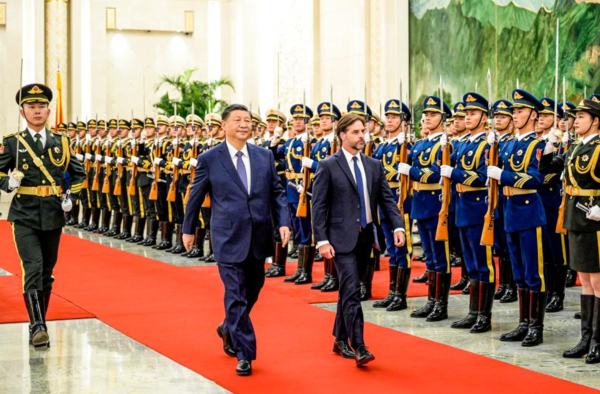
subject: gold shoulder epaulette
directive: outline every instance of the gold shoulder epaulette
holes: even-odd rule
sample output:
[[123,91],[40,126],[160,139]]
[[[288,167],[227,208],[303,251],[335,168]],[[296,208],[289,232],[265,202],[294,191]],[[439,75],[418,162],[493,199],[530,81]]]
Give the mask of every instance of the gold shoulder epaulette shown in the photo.
[[13,133],[3,136],[4,139],[17,136],[18,133],[19,135],[19,132],[15,132],[17,133]]

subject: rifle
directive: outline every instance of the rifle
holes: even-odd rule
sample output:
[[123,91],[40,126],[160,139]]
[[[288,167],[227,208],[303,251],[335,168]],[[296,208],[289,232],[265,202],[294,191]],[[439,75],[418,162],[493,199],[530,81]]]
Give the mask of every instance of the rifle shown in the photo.
[[[96,159],[94,163],[95,174],[93,180],[92,191],[100,191],[100,180],[101,164],[100,160]],[[97,145],[95,153],[96,157],[97,156],[102,154],[102,140],[98,137]],[[96,128],[98,124],[97,118],[96,116]]]
[[[149,199],[155,201],[158,199],[158,183],[160,176],[160,166],[155,164],[154,165],[154,180],[151,186],[151,189],[149,195]],[[161,157],[161,152],[158,134],[159,127],[157,119],[156,110],[155,106],[155,114],[154,118],[155,128],[155,137],[154,154],[154,158]]]
[[[122,195],[122,177],[124,172],[123,168],[123,164],[118,163],[118,172],[113,193],[116,197]],[[121,135],[120,127],[119,127],[119,131],[118,152],[117,151],[118,158],[123,158],[123,141]],[[117,117],[117,126],[121,126],[120,121]]]
[[[210,124],[210,114],[212,110],[211,105],[210,97],[207,99],[209,100],[208,104],[209,116],[208,126],[209,130],[209,140],[207,144],[208,146],[207,150],[208,149],[212,148],[213,142],[214,144],[213,137],[213,129]],[[207,193],[201,207],[206,208],[210,208],[211,204],[210,195]]]
[[[308,216],[308,205],[307,192],[310,185],[310,168],[303,167],[303,188],[302,192],[299,197],[299,201],[297,210],[296,215],[298,217],[303,217],[303,218]],[[311,137],[307,125],[305,96],[305,92],[304,91],[303,102],[303,119],[305,123],[306,140],[304,146],[304,152],[303,157],[310,157],[311,149]]]
[[[136,163],[132,162],[132,172],[130,181],[128,187],[128,194],[135,197],[137,188],[136,187],[136,179],[138,174],[137,165]],[[137,156],[137,144],[135,136],[135,131],[133,134],[131,155],[132,157]],[[134,123],[133,112],[132,110],[131,124],[132,130]]]
[[[171,183],[169,187],[168,195],[167,197],[167,201],[172,202],[176,202],[177,192],[177,184],[179,177],[179,169],[177,165],[173,164],[173,175]],[[173,159],[179,159],[180,151],[180,147],[178,135],[179,131],[177,125],[177,112],[175,109],[175,116],[174,120],[175,126],[175,136],[173,150]]]
[[[488,246],[494,246],[494,215],[498,200],[498,180],[489,177],[488,184],[488,208],[484,218],[484,224],[480,242],[481,245]],[[494,144],[490,147],[487,166],[498,166],[499,141],[497,139]],[[492,102],[491,73],[488,68],[488,92],[489,106],[488,113],[492,116],[490,133],[496,136],[495,131],[495,124],[492,111]]]
[[[110,179],[112,175],[112,167],[110,163],[106,163],[105,167],[106,171],[102,189],[102,193],[106,194],[110,194]],[[105,158],[109,156],[112,157],[112,141],[108,139],[108,135],[106,139],[103,143],[106,144],[106,151]],[[107,134],[107,125],[108,119],[105,122],[105,134]],[[106,113],[105,118],[106,120]]]
[[[438,226],[437,226],[435,239],[438,241],[448,241],[449,237],[448,233],[449,209],[451,194],[451,182],[449,178],[443,177],[442,182],[442,205],[439,214]],[[443,125],[443,132],[447,140],[446,146],[442,149],[442,165],[450,165],[450,142],[447,137],[446,118],[446,114],[443,107],[443,81],[440,75],[440,83],[439,92],[440,100],[441,122]]]
[[[400,81],[400,97],[399,101],[400,111],[400,120],[402,129],[401,133],[405,136],[405,140],[403,144],[400,148],[399,163],[407,163],[408,159],[408,144],[409,142],[406,133],[404,120],[404,116],[402,104],[402,81]],[[410,180],[409,176],[407,175],[400,174],[399,194],[398,203],[397,205],[403,218],[405,213],[404,210],[404,203],[408,195],[409,184]]]
[[[82,188],[84,188],[88,189],[89,187],[88,176],[90,169],[91,165],[90,160],[85,159],[84,163],[85,175],[86,175]],[[85,152],[86,156],[91,154],[91,138],[88,133],[85,140],[86,144]]]
[[[198,154],[196,140],[198,128],[199,127],[194,125],[194,120],[193,116],[192,117],[192,128],[194,132],[194,136],[191,142],[191,147],[192,151],[190,156],[190,160],[193,159],[197,159]],[[195,172],[196,166],[190,166],[190,181],[187,187],[185,196],[184,197],[184,204],[187,204],[189,200],[189,196],[191,191],[191,187],[195,176]],[[194,103],[192,103],[192,115],[194,115],[195,114],[194,107]]]
[[[556,228],[557,233],[565,234],[568,232],[564,227],[564,222],[566,202],[567,200],[565,191],[566,189],[566,173],[563,176],[563,192],[561,204],[559,208],[558,217]],[[566,104],[565,79],[563,76],[563,115],[566,127],[565,133],[569,134],[569,123],[568,114],[565,108]],[[565,151],[566,152],[570,149],[572,138],[569,138]]]
[[334,116],[333,95],[333,87],[331,84],[330,97],[330,107],[332,126],[333,140],[332,145],[330,151],[330,156],[336,153],[337,153],[338,149],[339,149],[338,144],[338,138],[336,135],[336,129]]
[[369,143],[365,146],[365,149],[364,154],[369,157],[372,157],[373,151],[373,146],[374,142],[370,135],[370,123],[369,125],[370,120],[368,112],[367,99],[367,87],[365,83],[365,98],[364,105],[365,117],[366,129],[365,133],[368,134],[370,139]]

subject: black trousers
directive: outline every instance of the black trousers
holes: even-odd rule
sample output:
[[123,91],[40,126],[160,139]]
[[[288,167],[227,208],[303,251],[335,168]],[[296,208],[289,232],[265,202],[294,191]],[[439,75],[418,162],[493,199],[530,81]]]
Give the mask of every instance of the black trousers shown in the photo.
[[333,332],[333,334],[338,341],[349,341],[354,349],[364,344],[363,329],[364,331],[364,318],[360,298],[360,274],[364,273],[372,252],[374,239],[374,225],[370,224],[365,228],[360,231],[357,243],[354,250],[349,253],[336,253],[334,260],[338,275],[339,283],[339,291],[337,309]]
[[184,216],[184,203],[183,205],[184,194],[177,191],[176,196],[176,202],[169,202],[170,206],[170,209],[172,213],[173,221],[176,224],[183,224]]
[[57,261],[59,245],[62,232],[61,228],[48,231],[36,230],[18,223],[13,223],[13,234],[17,250],[22,264],[23,276],[23,292],[31,290],[40,290],[46,292],[51,292],[54,280],[53,271]]
[[225,293],[224,297],[225,311],[224,332],[231,336],[233,346],[236,350],[238,360],[255,360],[257,351],[256,338],[253,326],[249,315],[258,298],[260,291],[265,283],[264,259],[256,259],[250,250],[249,256],[242,263],[226,263],[218,262],[219,273],[225,287]]
[[149,199],[150,192],[151,188],[151,184],[147,184],[149,185],[144,185],[139,187],[138,189],[140,193],[142,201],[142,205],[145,218],[157,220],[156,202]]
[[158,182],[158,197],[156,201],[157,214],[160,222],[165,222],[167,221],[172,222],[173,218],[172,211],[171,213],[170,205],[167,200],[168,192],[168,188],[166,182]]

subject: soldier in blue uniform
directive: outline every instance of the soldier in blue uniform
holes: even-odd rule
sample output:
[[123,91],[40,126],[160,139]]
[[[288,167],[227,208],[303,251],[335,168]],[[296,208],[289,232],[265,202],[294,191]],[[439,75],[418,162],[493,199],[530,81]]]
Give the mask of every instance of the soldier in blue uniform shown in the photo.
[[[396,247],[394,241],[394,229],[390,221],[380,208],[379,213],[382,230],[384,235],[389,258],[389,293],[384,299],[377,301],[372,305],[376,308],[384,308],[388,311],[399,311],[407,308],[406,298],[411,272],[412,244],[410,229],[406,233],[406,243],[401,247]],[[386,131],[388,135],[387,140],[379,145],[372,157],[382,161],[388,183],[394,195],[399,196],[400,178],[397,167],[400,162],[400,150],[405,143],[409,156],[412,145],[406,136],[409,132],[408,123],[411,119],[411,113],[407,105],[396,99],[386,101],[384,108],[386,119]],[[411,229],[410,213],[411,209],[411,199],[409,193],[403,204],[405,228]]]
[[[506,202],[506,197],[500,189],[498,196],[498,200],[496,210],[494,216],[494,249],[499,260],[499,269],[498,276],[499,286],[494,296],[501,303],[510,303],[518,300],[517,289],[512,272],[512,266],[508,249],[506,232],[504,228],[504,206]],[[513,141],[513,115],[510,101],[501,99],[495,102],[492,107],[495,125],[495,129],[498,134],[495,140],[498,145],[499,158],[503,157],[504,149],[508,142]]]
[[286,164],[287,192],[287,200],[290,211],[294,236],[294,244],[298,244],[298,269],[293,275],[284,279],[285,282],[293,282],[297,284],[306,284],[312,282],[312,270],[315,254],[315,248],[312,241],[312,231],[310,213],[304,218],[296,216],[300,194],[303,189],[302,181],[303,173],[302,159],[304,155],[304,147],[308,137],[307,123],[313,115],[313,111],[309,107],[302,104],[294,104],[290,110],[293,121],[293,127],[296,137],[288,139],[284,145],[279,147],[275,138],[270,145],[276,160],[285,159]]
[[464,259],[470,280],[470,294],[469,311],[467,317],[452,324],[452,328],[469,328],[471,333],[482,333],[490,330],[495,287],[495,271],[491,246],[481,246],[481,237],[484,220],[487,210],[486,198],[488,197],[486,156],[490,150],[486,138],[486,126],[488,118],[488,100],[475,92],[464,94],[463,101],[466,113],[465,124],[470,133],[468,141],[461,143],[460,147],[456,148],[451,157],[452,165],[442,165],[440,169],[441,176],[451,179],[456,186],[457,196],[455,201],[456,205],[455,223],[459,230]]
[[[321,137],[317,141],[312,149],[310,158],[303,157],[302,162],[303,167],[310,168],[311,173],[315,173],[318,166],[319,162],[325,159],[333,154],[334,145],[339,146],[338,143],[334,144],[335,136],[333,132],[335,123],[341,118],[341,113],[337,106],[329,102],[323,102],[318,105],[317,112],[319,122],[318,127]],[[333,259],[324,259],[325,271],[325,275],[322,281],[310,287],[312,289],[327,292],[335,291],[339,289],[339,285],[336,268]],[[313,122],[313,130],[316,130],[314,120]],[[314,261],[319,261],[316,257]]]
[[429,134],[423,142],[414,146],[409,157],[409,163],[399,164],[399,173],[410,176],[413,182],[412,219],[416,220],[421,238],[427,266],[429,287],[427,303],[423,308],[413,311],[410,317],[421,318],[427,318],[427,321],[437,321],[447,319],[447,309],[451,278],[449,246],[447,241],[437,241],[435,237],[438,221],[438,217],[442,204],[442,187],[440,183],[440,166],[442,149],[441,144],[444,128],[442,110],[449,119],[453,115],[447,104],[441,105],[440,97],[429,96],[424,99],[424,126],[429,130]]
[[522,347],[537,346],[543,342],[543,327],[547,295],[543,253],[543,233],[546,220],[543,203],[538,191],[543,185],[544,177],[538,170],[538,156],[543,152],[543,144],[535,135],[535,123],[539,113],[545,108],[540,101],[524,90],[517,89],[512,92],[514,126],[520,132],[511,143],[507,144],[497,166],[488,166],[488,176],[501,182],[506,200],[504,207],[505,227],[514,276],[518,289],[520,314],[518,327],[509,333],[501,335],[500,341],[522,341]]

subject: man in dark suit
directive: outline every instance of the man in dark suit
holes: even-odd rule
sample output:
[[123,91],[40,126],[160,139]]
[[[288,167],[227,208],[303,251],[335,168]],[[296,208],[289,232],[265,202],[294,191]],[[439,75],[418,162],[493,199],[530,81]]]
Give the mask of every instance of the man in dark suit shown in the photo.
[[251,116],[246,106],[234,104],[225,109],[222,115],[222,126],[226,133],[226,142],[199,156],[194,180],[191,189],[183,226],[183,240],[187,251],[192,247],[201,205],[207,193],[210,197],[212,210],[211,225],[214,254],[225,289],[225,321],[216,329],[223,342],[224,350],[229,356],[238,358],[237,374],[243,376],[252,374],[251,361],[256,359],[256,338],[249,314],[257,299],[265,280],[264,265],[266,258],[273,255],[273,226],[278,226],[284,248],[290,237],[290,222],[285,193],[275,168],[273,154],[268,150],[247,143],[251,125]]
[[[397,247],[403,246],[405,241],[404,224],[396,204],[396,199],[392,193],[385,176],[386,174],[380,161],[368,157],[361,153],[365,145],[365,126],[363,118],[350,113],[340,120],[337,130],[342,143],[342,149],[329,158],[320,162],[313,185],[313,219],[314,239],[322,256],[327,259],[333,258],[338,272],[340,286],[336,318],[333,332],[335,339],[333,351],[347,358],[355,358],[357,367],[374,360],[374,356],[366,348],[363,337],[364,320],[360,300],[360,278],[366,267],[374,245],[378,243],[374,229],[377,222],[377,206],[381,208],[386,217],[390,219],[394,229],[394,242]],[[354,350],[349,348],[348,339]]]

